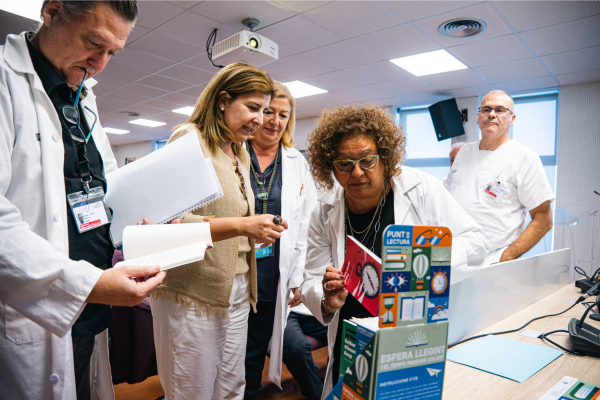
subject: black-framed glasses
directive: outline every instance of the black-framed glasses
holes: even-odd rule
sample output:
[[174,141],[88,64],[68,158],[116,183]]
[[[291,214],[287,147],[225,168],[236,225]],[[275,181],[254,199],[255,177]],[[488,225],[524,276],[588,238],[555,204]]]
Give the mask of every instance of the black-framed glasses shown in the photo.
[[91,112],[95,118],[94,122],[87,136],[83,132],[80,127],[80,117],[79,110],[77,105],[66,105],[62,107],[62,114],[65,119],[69,124],[68,128],[72,138],[78,142],[83,142],[87,143],[89,139],[97,121],[97,114],[87,106],[84,106],[84,108]]
[[353,171],[355,165],[359,165],[362,170],[368,170],[374,168],[378,164],[379,156],[378,154],[376,155],[371,155],[361,158],[357,160],[346,159],[342,160],[334,160],[333,163],[335,167],[339,172],[348,173]]
[[498,107],[494,108],[488,107],[480,107],[478,110],[479,113],[483,115],[488,115],[493,111],[498,115],[500,116],[505,115],[508,111],[511,115],[514,114],[513,111],[507,108],[503,107]]

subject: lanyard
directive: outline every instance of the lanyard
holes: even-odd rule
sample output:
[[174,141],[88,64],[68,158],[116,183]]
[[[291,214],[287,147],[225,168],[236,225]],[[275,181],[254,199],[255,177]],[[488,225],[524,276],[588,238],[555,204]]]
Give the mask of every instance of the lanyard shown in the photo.
[[87,149],[86,144],[89,137],[89,133],[87,139],[81,130],[80,125],[80,118],[78,106],[81,92],[88,71],[86,71],[79,87],[77,93],[73,106],[63,106],[63,115],[68,123],[70,123],[69,130],[71,136],[75,143],[81,179],[85,193],[89,194],[90,190],[89,186],[89,182],[91,182],[92,178],[89,166],[89,161],[87,157]]
[[[259,178],[254,167],[253,161],[250,163],[254,178],[256,182],[259,186],[259,189],[265,194],[261,197],[259,193],[259,198],[263,197],[262,198],[263,204],[263,214],[267,214],[267,203],[270,192],[276,171],[280,147],[278,147],[274,163],[274,167],[271,176],[268,188],[266,192],[264,190],[264,183]],[[249,142],[246,142],[248,151],[250,154],[250,146]]]

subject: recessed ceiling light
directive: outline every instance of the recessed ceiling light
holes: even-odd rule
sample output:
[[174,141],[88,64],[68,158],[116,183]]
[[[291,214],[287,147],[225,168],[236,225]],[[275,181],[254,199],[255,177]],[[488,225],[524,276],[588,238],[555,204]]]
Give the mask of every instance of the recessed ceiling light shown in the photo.
[[465,69],[468,69],[468,67],[444,50],[439,50],[390,60],[393,63],[416,76],[422,76],[446,72]]
[[1,10],[24,17],[33,20],[37,21],[41,21],[40,11],[44,0],[17,1],[13,0],[0,0],[0,10]]
[[85,85],[87,88],[91,88],[95,86],[98,82],[93,78],[90,78],[85,81]]
[[130,131],[126,130],[119,129],[107,127],[105,127],[103,128],[106,133],[115,134],[123,134],[130,133]]
[[290,91],[294,98],[299,98],[318,94],[327,93],[328,91],[306,83],[296,80],[297,81],[292,81],[284,84]]
[[191,106],[187,106],[185,107],[184,107],[172,110],[172,112],[173,112],[190,116],[193,112],[195,108]]
[[138,119],[129,121],[129,123],[134,124],[151,127],[156,127],[166,125],[166,123],[162,122],[154,121],[146,119],[140,118]]

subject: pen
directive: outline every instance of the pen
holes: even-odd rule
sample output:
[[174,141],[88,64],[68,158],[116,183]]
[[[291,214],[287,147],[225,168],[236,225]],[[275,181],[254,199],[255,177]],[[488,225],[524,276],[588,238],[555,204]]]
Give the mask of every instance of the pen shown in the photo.
[[302,192],[303,188],[304,190],[304,186],[302,183],[299,196],[301,196]]

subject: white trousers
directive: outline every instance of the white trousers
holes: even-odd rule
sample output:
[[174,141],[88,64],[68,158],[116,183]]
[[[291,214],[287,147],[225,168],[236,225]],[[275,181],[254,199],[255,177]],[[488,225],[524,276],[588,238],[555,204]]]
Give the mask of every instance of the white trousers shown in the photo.
[[247,337],[248,319],[250,308],[248,282],[247,274],[236,276],[230,297],[229,320],[225,321],[218,317],[201,314],[193,306],[189,308],[178,304],[170,300],[152,300],[151,305],[159,378],[165,393],[166,400],[220,400],[243,399],[245,386],[245,357]]

